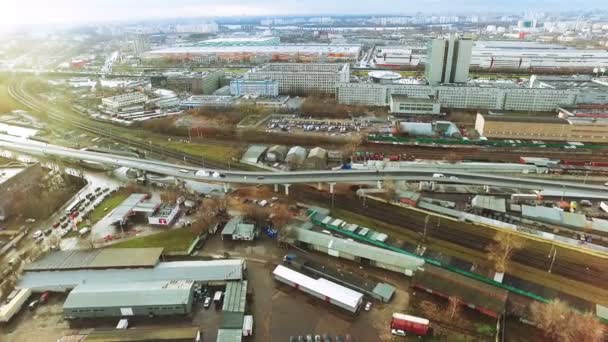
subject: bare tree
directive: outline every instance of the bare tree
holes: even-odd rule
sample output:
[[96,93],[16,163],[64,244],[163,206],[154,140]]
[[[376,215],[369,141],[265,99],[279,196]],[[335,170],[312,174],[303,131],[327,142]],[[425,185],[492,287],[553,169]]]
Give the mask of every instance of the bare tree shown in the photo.
[[451,153],[446,154],[443,159],[448,162],[452,164],[459,162],[463,159],[455,153],[453,152],[449,152]]
[[353,134],[348,142],[343,146],[342,153],[342,157],[345,158],[349,158],[359,149],[360,145],[364,142],[364,138],[363,134],[359,133],[355,134]]
[[387,179],[383,181],[383,186],[389,202],[391,202],[395,200],[397,187],[395,180],[391,179]]
[[523,239],[509,232],[498,232],[494,237],[494,241],[486,247],[486,250],[489,260],[493,262],[496,272],[504,273],[506,270],[511,256],[514,251],[523,248],[525,243]]
[[286,205],[276,205],[271,211],[271,213],[269,217],[273,225],[273,228],[277,230],[278,234],[278,241],[280,242],[285,239],[286,229],[285,229],[287,224],[291,218],[291,214],[288,209]]
[[198,211],[193,220],[191,228],[191,231],[196,234],[202,234],[208,231],[211,227],[217,223],[219,219],[217,215],[212,211],[208,209],[202,209]]
[[589,342],[604,341],[605,328],[593,313],[580,313],[571,309],[566,303],[557,299],[555,299],[548,303],[535,302],[530,305],[529,309],[532,320],[538,328],[542,330],[548,340],[564,342],[568,342],[589,341]]
[[268,209],[260,207],[254,204],[250,204],[244,208],[244,218],[252,222],[258,227],[262,226],[268,222],[270,215],[270,213]]
[[446,308],[446,313],[450,320],[459,317],[460,310],[461,306],[461,300],[459,297],[455,296],[451,296],[447,299],[449,300],[447,310]]

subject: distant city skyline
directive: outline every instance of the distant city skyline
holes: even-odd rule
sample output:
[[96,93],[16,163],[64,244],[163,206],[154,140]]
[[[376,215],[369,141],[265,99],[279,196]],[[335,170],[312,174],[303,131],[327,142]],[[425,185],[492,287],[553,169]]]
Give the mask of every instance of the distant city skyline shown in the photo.
[[0,28],[11,28],[28,25],[71,24],[89,24],[113,21],[229,16],[275,16],[308,15],[409,15],[419,12],[426,14],[434,13],[448,15],[461,15],[469,13],[483,13],[500,12],[521,13],[527,11],[546,11],[551,12],[573,10],[608,9],[608,2],[596,0],[569,1],[563,0],[539,0],[532,2],[524,0],[495,1],[475,0],[429,0],[425,1],[399,0],[354,1],[338,0],[331,1],[311,0],[224,0],[220,1],[198,0],[84,0],[11,0],[1,5],[0,18]]

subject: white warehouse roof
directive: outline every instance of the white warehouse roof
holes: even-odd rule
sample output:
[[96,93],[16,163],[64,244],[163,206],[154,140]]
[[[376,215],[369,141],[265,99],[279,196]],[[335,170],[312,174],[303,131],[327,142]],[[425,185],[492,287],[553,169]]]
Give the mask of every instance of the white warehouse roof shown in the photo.
[[332,299],[354,308],[358,306],[362,299],[363,295],[360,293],[322,278],[315,279],[288,268],[281,265],[278,265],[273,272],[273,275],[280,277]]

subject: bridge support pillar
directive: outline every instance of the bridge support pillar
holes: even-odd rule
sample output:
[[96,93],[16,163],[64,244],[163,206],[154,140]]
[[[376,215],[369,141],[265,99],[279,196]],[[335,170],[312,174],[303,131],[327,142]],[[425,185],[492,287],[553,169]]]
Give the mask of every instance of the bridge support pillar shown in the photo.
[[274,192],[278,192],[279,191],[278,186],[278,184],[274,184]]
[[228,183],[223,183],[223,187],[224,193],[227,193],[228,191]]
[[289,190],[290,184],[284,184],[285,190],[285,195],[289,195]]
[[382,189],[382,181],[378,180],[377,183],[377,187],[378,189]]
[[322,183],[320,182],[318,182],[317,186],[317,190],[320,191],[323,189]]
[[332,195],[335,191],[334,187],[336,183],[329,183],[330,191],[330,192]]

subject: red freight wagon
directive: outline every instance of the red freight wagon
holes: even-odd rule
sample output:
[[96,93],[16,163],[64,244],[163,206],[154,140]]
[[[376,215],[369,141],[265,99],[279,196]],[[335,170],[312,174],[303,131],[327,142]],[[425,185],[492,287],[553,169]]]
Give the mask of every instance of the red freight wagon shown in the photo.
[[393,313],[391,323],[391,329],[401,330],[405,332],[409,332],[417,335],[424,336],[428,334],[430,328],[428,319],[418,317],[399,313]]

